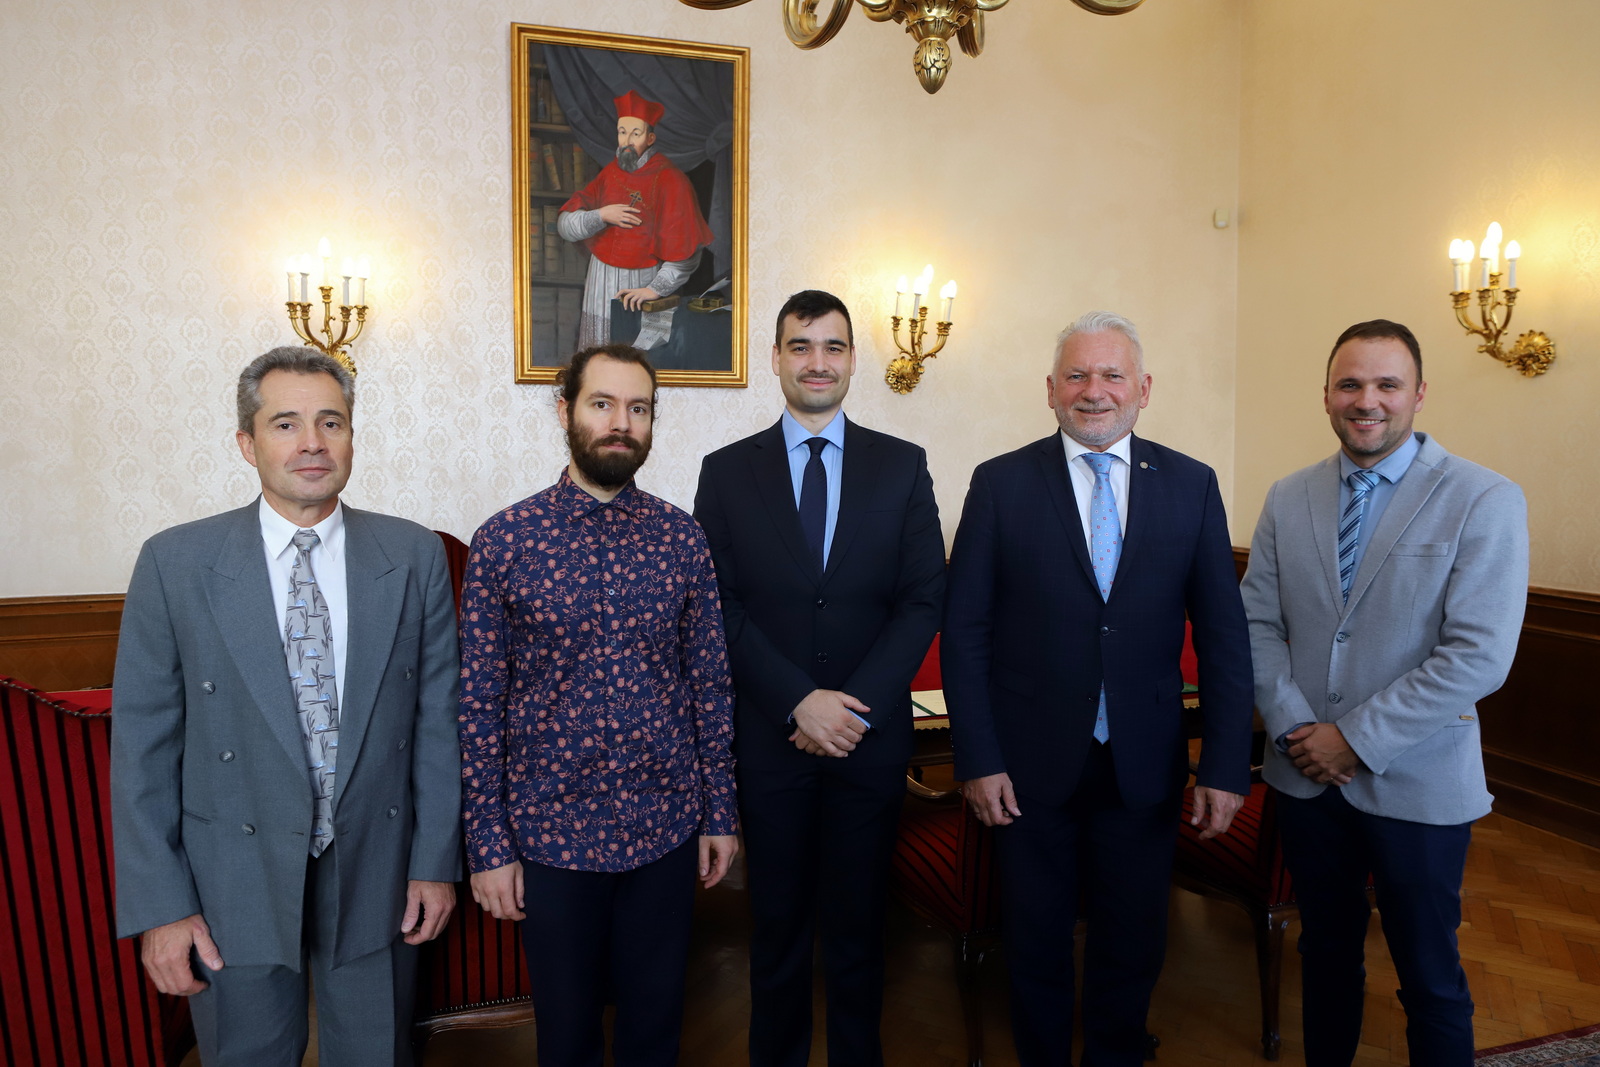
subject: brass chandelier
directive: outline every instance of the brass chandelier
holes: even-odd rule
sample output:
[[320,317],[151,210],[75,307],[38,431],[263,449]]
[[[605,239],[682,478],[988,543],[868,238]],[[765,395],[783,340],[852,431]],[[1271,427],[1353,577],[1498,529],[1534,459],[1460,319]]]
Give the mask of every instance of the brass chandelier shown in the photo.
[[[917,43],[912,66],[921,86],[932,95],[943,85],[953,59],[948,41],[955,36],[962,51],[976,58],[984,46],[984,13],[1002,8],[1008,0],[830,0],[826,14],[818,16],[823,0],[782,0],[784,25],[789,39],[800,49],[814,49],[827,43],[837,34],[854,6],[858,3],[873,22],[901,22]],[[1072,0],[1080,7],[1097,14],[1112,15],[1123,14],[1138,6],[1144,0]],[[750,0],[681,0],[685,4],[705,11],[738,7]]]

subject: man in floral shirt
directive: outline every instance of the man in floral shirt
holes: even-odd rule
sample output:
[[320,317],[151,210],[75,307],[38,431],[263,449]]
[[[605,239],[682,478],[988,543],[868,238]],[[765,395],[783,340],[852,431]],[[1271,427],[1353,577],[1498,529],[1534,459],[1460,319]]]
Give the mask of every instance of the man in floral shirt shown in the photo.
[[462,680],[460,711],[465,829],[473,898],[496,918],[521,920],[543,1067],[601,1064],[602,1014],[610,993],[615,995],[613,1054],[617,1066],[675,1063],[681,1024],[695,872],[708,888],[722,879],[737,848],[729,672],[715,575],[704,535],[688,514],[638,489],[631,479],[650,451],[656,377],[643,352],[624,344],[581,350],[563,371],[557,411],[568,438],[570,463],[556,484],[491,517],[474,535],[461,610]]

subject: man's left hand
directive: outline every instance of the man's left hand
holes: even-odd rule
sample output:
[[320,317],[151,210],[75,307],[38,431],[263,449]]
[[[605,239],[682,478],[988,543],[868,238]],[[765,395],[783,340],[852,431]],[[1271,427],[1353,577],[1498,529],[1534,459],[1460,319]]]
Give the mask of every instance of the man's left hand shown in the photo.
[[1295,730],[1286,735],[1289,756],[1303,775],[1320,784],[1346,785],[1350,782],[1360,766],[1360,758],[1349,745],[1336,725],[1329,723],[1312,723]]
[[1196,785],[1194,790],[1191,826],[1202,827],[1199,840],[1206,840],[1227,832],[1234,817],[1246,798],[1242,795],[1218,789]]
[[648,287],[621,290],[617,296],[626,310],[637,311],[641,310],[644,302],[658,299],[660,294]]
[[454,907],[456,890],[452,883],[420,880],[409,880],[407,888],[407,905],[401,927],[406,944],[416,945],[433,939],[441,933]]
[[709,889],[719,883],[726,874],[734,857],[740,848],[737,835],[703,835],[698,838],[699,862],[699,873],[705,888]]

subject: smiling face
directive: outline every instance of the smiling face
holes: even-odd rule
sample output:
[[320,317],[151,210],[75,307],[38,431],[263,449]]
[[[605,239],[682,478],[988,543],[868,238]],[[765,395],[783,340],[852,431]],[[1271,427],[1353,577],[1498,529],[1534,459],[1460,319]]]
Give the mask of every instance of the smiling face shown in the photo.
[[625,487],[649,455],[652,439],[654,385],[648,372],[640,365],[597,354],[583,366],[581,386],[576,399],[569,405],[565,397],[558,399],[558,416],[567,436],[572,463],[569,471],[580,486],[598,498],[608,500]]
[[353,444],[350,413],[338,382],[327,373],[298,373],[281,369],[269,372],[260,381],[261,408],[256,412],[251,433],[240,431],[235,436],[244,458],[257,470],[265,500],[281,515],[305,529],[331,514],[352,470]]
[[1118,330],[1107,330],[1091,333],[1075,333],[1068,337],[1058,353],[1053,374],[1047,376],[1047,403],[1054,411],[1061,429],[1078,444],[1095,451],[1103,451],[1131,432],[1140,410],[1149,403],[1152,378],[1140,370],[1137,352],[1132,341]]
[[801,424],[814,432],[821,430],[833,419],[847,394],[856,363],[849,324],[840,312],[831,311],[803,323],[794,313],[784,317],[780,341],[772,349],[772,370],[778,377],[789,411]]
[[1333,355],[1325,388],[1325,410],[1346,454],[1359,466],[1369,469],[1404,443],[1411,434],[1414,415],[1423,408],[1426,383],[1419,380],[1413,355],[1399,338],[1359,338],[1344,342]]

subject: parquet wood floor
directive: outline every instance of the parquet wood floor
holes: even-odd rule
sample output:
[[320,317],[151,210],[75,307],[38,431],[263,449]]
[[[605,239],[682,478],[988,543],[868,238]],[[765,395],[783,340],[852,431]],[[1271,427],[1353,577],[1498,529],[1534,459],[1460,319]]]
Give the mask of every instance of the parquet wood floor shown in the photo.
[[[1477,1005],[1476,1038],[1481,1048],[1600,1022],[1600,852],[1495,815],[1475,828],[1464,892],[1465,918],[1459,939]],[[1174,891],[1169,959],[1152,1007],[1151,1028],[1163,1041],[1157,1062],[1181,1067],[1262,1064],[1252,936],[1244,913],[1226,904]],[[958,1067],[965,1062],[965,1041],[948,940],[897,909],[891,924],[884,1029],[888,1067]],[[682,1060],[684,1067],[728,1067],[744,1063],[745,1020],[748,1007],[742,885],[700,895]],[[1405,1063],[1404,1016],[1394,995],[1395,976],[1376,921],[1368,937],[1368,994],[1363,1043],[1356,1067]],[[528,1031],[444,1033],[428,1045],[424,1067],[480,1067],[484,1064],[532,1064],[535,1044]],[[1010,1067],[1016,1063],[1007,1037],[1004,962],[996,956],[984,965],[984,1003],[990,1067]],[[1291,929],[1283,992],[1284,1065],[1301,1065],[1299,976]],[[819,1001],[818,1032],[810,1063],[825,1065]]]

